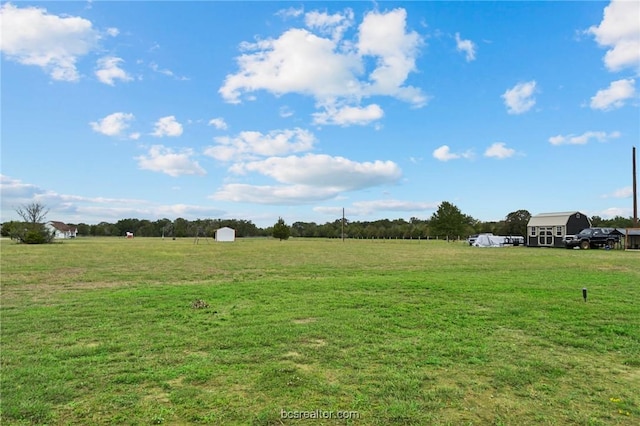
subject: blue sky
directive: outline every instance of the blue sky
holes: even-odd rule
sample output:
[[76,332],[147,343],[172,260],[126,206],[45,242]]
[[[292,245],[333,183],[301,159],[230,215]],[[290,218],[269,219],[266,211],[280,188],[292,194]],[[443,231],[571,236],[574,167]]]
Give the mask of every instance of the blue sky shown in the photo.
[[2,147],[2,221],[17,219],[15,208],[35,200],[49,207],[48,219],[76,223],[114,222],[120,219],[230,218],[251,220],[259,226],[270,226],[278,219],[323,223],[340,218],[343,207],[349,220],[429,218],[442,200],[452,202],[465,213],[481,220],[500,220],[514,210],[526,209],[533,213],[576,210],[605,217],[632,215],[631,149],[640,142],[640,2],[98,2],[18,2],[2,2],[1,125]]

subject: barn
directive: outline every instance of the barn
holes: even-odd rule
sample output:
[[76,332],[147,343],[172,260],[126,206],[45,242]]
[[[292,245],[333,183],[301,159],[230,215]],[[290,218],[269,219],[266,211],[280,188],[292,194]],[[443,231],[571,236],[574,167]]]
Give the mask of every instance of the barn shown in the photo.
[[567,235],[574,235],[578,233],[583,229],[591,227],[591,222],[587,215],[580,212],[559,212],[555,213],[544,213],[532,216],[527,225],[527,246],[532,247],[564,247],[563,238]]
[[215,240],[219,242],[231,242],[235,241],[235,230],[231,228],[227,227],[223,227],[216,230],[215,235]]

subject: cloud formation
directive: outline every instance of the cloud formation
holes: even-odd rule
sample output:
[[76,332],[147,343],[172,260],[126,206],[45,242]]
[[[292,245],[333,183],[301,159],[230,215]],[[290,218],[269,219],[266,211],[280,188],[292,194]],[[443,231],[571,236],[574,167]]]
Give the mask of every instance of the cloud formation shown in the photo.
[[635,79],[623,79],[612,82],[608,88],[600,90],[591,98],[590,106],[592,109],[607,110],[617,109],[625,105],[626,101],[635,97],[636,97],[635,83]]
[[324,112],[313,113],[314,124],[333,124],[342,126],[355,125],[365,125],[383,118],[384,113],[381,107],[376,104],[372,104],[365,107],[354,107],[346,106],[339,108],[328,106]]
[[640,1],[614,0],[604,9],[603,18],[599,25],[590,27],[587,32],[593,35],[598,44],[609,49],[604,57],[604,62],[609,71],[619,71],[625,68],[631,68],[640,74]]
[[[95,132],[110,136],[123,136],[124,131],[129,128],[130,124],[135,118],[132,113],[117,112],[109,115],[95,122],[89,122],[90,125]],[[137,139],[137,132],[129,136],[133,139]]]
[[501,142],[496,142],[486,149],[484,156],[489,158],[504,159],[509,158],[515,155],[515,149],[507,148],[505,143]]
[[459,52],[465,52],[465,57],[467,62],[470,62],[476,59],[476,51],[477,45],[470,40],[461,39],[460,34],[456,32],[455,37],[456,43],[456,47]]
[[[379,106],[360,107],[360,99],[382,95],[402,100],[416,107],[424,106],[428,98],[419,89],[404,84],[410,73],[416,71],[415,62],[422,40],[417,33],[406,29],[406,10],[398,9],[383,13],[375,11],[366,14],[357,29],[357,35],[353,40],[344,39],[344,33],[353,23],[353,12],[348,9],[345,13],[330,15],[318,12],[312,12],[305,15],[306,28],[293,28],[286,31],[277,38],[261,40],[253,43],[246,42],[241,44],[242,55],[236,58],[239,69],[237,73],[228,75],[218,93],[229,103],[241,103],[243,94],[264,90],[277,96],[289,93],[294,93],[313,97],[320,111],[314,118],[323,124],[360,124],[379,118],[383,115]],[[348,119],[354,115],[353,122]]]
[[176,153],[170,148],[165,147],[161,145],[153,145],[149,150],[147,155],[143,155],[135,158],[138,162],[138,165],[140,169],[164,173],[175,178],[182,175],[205,175],[206,171],[200,166],[198,162],[191,159],[194,154],[193,149],[183,149]]
[[66,81],[78,81],[80,76],[76,67],[76,63],[80,57],[86,55],[96,48],[100,37],[99,32],[93,28],[91,21],[79,17],[69,16],[60,16],[49,14],[46,9],[37,7],[27,7],[21,8],[5,2],[0,9],[0,18],[2,22],[2,37],[0,37],[0,50],[5,53],[8,59],[26,65],[40,66],[53,80]]
[[536,81],[533,80],[528,82],[516,84],[513,88],[509,89],[501,96],[504,100],[505,105],[509,114],[521,114],[530,110],[536,103],[534,96],[536,89]]
[[622,199],[631,198],[633,195],[633,190],[632,186],[628,186],[621,188],[617,189],[611,193],[602,195],[602,198],[618,198]]
[[254,202],[262,204],[302,204],[334,198],[343,192],[396,183],[401,178],[401,169],[392,161],[356,162],[345,158],[326,155],[308,154],[304,156],[273,157],[263,160],[235,164],[229,170],[236,175],[245,175],[249,173],[255,173],[272,178],[279,184],[275,185],[253,185],[237,183],[223,185],[211,198],[218,200],[245,202]]
[[229,127],[228,126],[224,119],[220,117],[216,118],[214,118],[209,121],[208,124],[214,127],[219,130],[225,130]]
[[176,120],[175,116],[167,116],[159,119],[154,125],[154,130],[152,135],[158,137],[165,137],[163,136],[176,137],[182,135],[183,131],[183,125]]
[[473,153],[469,150],[462,153],[453,153],[448,145],[442,145],[434,150],[432,154],[433,157],[438,160],[444,162],[461,158],[470,159],[473,157]]
[[595,140],[599,142],[607,142],[613,139],[618,138],[621,136],[620,132],[615,131],[610,133],[599,131],[588,131],[580,135],[568,134],[570,135],[557,135],[549,138],[549,142],[553,145],[582,145],[587,144],[590,140]]
[[120,80],[124,82],[132,81],[133,79],[128,73],[119,66],[124,61],[120,58],[111,56],[107,56],[99,59],[97,62],[97,67],[95,74],[100,82],[113,86],[115,85],[115,80]]
[[206,148],[204,154],[220,161],[234,161],[253,159],[260,157],[267,157],[308,151],[312,149],[316,141],[315,136],[309,131],[298,128],[293,129],[275,130],[265,134],[255,131],[246,131],[240,132],[236,137],[217,137],[213,140],[217,142],[217,145]]

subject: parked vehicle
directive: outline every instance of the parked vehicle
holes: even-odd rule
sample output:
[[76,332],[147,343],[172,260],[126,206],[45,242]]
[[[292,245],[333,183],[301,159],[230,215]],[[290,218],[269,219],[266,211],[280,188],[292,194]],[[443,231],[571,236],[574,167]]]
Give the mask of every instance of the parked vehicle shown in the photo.
[[571,249],[575,247],[580,247],[581,249],[585,249],[603,247],[612,247],[620,241],[620,237],[616,234],[612,234],[613,229],[607,228],[588,228],[584,229],[574,236],[567,235],[563,239],[566,248]]
[[478,238],[478,237],[484,235],[491,236],[495,235],[492,233],[482,233],[478,234],[474,234],[468,237],[467,241],[471,247],[474,244]]

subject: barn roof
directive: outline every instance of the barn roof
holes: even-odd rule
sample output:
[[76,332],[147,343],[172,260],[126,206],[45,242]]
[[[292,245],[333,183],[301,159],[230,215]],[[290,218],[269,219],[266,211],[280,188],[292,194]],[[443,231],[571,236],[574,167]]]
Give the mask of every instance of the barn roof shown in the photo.
[[543,213],[536,215],[532,216],[529,221],[527,226],[549,226],[566,225],[570,216],[577,214],[587,216],[582,213],[577,211],[571,211],[569,212],[565,212]]

